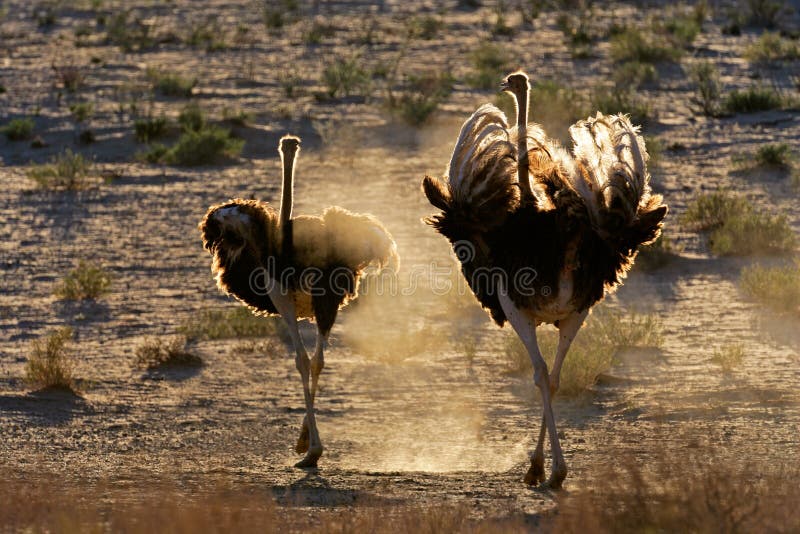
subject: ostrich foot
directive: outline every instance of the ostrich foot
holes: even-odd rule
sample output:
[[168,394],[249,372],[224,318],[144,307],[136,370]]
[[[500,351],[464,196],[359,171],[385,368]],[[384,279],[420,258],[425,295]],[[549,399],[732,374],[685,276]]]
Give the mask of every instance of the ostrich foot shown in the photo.
[[544,462],[544,458],[535,456],[531,458],[531,465],[524,478],[524,482],[528,485],[535,485],[539,483],[544,482],[545,478]]
[[307,452],[310,444],[308,427],[305,421],[304,422],[302,428],[295,447],[295,452],[298,454],[302,454]]
[[309,449],[304,458],[295,464],[295,467],[300,468],[313,468],[317,466],[318,460],[322,455],[323,450],[324,449],[320,446],[309,448]]
[[567,475],[567,471],[566,467],[560,466],[555,466],[546,484],[549,489],[555,490],[559,490],[562,488],[562,484]]

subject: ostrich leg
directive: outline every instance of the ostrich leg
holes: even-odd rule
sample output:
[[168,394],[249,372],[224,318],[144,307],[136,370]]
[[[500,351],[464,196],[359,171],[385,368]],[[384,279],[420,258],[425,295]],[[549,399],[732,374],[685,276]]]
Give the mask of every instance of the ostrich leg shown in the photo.
[[[314,401],[317,389],[319,376],[324,367],[324,347],[327,343],[328,333],[323,334],[318,326],[315,351],[310,363],[311,369],[311,391],[312,405]],[[309,430],[307,417],[304,417],[300,435],[296,444],[295,451],[299,454],[305,453],[309,447]]]
[[[588,313],[588,310],[572,314],[563,320],[559,321],[559,340],[555,359],[549,381],[551,402],[559,388],[560,374],[564,359],[574,338],[582,325]],[[527,484],[533,485],[544,481],[544,440],[546,432],[546,422],[543,416],[536,448],[531,460],[531,466],[524,479]]]
[[271,280],[268,295],[287,325],[296,353],[296,366],[301,375],[306,409],[306,418],[308,422],[310,439],[310,444],[304,458],[295,464],[296,468],[316,467],[318,459],[322,456],[323,449],[316,425],[313,407],[313,398],[311,394],[309,383],[311,364],[299,333],[294,303],[291,297],[285,293],[281,286],[275,281]]
[[547,367],[538,346],[536,336],[536,325],[533,319],[513,304],[501,282],[499,294],[499,301],[507,318],[527,349],[534,371],[534,380],[541,393],[543,405],[543,415],[549,436],[553,459],[552,470],[548,485],[554,489],[558,489],[566,476],[567,470],[557,433],[550,397],[550,384]]

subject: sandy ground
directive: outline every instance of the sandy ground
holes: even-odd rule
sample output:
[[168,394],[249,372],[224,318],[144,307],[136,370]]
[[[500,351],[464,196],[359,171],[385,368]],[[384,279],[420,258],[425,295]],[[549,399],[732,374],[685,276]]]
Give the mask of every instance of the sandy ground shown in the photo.
[[[38,30],[27,1],[3,2],[8,11],[0,24],[0,121],[37,112],[36,130],[49,146],[38,150],[0,138],[0,471],[25,482],[53,475],[81,486],[112,484],[123,494],[145,492],[149,481],[166,478],[193,488],[224,481],[272,497],[287,508],[357,506],[360,502],[467,503],[478,516],[536,515],[555,506],[551,493],[526,488],[521,482],[540,416],[540,402],[530,379],[505,373],[502,345],[506,333],[494,327],[471,300],[439,297],[430,289],[430,270],[453,265],[448,245],[420,221],[433,211],[418,189],[423,174],[442,172],[462,117],[493,95],[459,84],[432,124],[416,131],[391,121],[377,98],[314,101],[322,65],[354,47],[347,41],[363,29],[349,13],[358,13],[375,23],[382,40],[361,50],[368,64],[392,60],[400,44],[399,23],[406,16],[400,2],[388,2],[385,14],[360,2],[322,3],[339,32],[318,46],[305,46],[299,38],[304,20],[278,35],[264,35],[255,4],[208,1],[136,6],[165,34],[194,19],[215,15],[231,35],[238,23],[252,28],[244,45],[213,53],[168,43],[143,53],[124,53],[102,42],[102,32],[93,31],[88,46],[74,47],[74,26],[94,21],[89,6],[62,8],[53,29]],[[685,148],[665,151],[653,179],[672,209],[666,232],[684,249],[679,260],[654,273],[634,272],[609,304],[657,312],[663,324],[664,349],[627,351],[604,379],[582,399],[556,399],[557,418],[570,471],[566,491],[580,491],[597,468],[625,460],[647,465],[660,451],[707,447],[736,463],[769,458],[788,463],[800,461],[800,325],[795,318],[778,318],[742,298],[736,283],[740,269],[753,261],[714,258],[698,235],[680,230],[676,217],[696,194],[724,185],[745,192],[765,208],[785,210],[795,231],[800,225],[797,195],[783,179],[729,174],[731,156],[766,142],[785,141],[800,150],[800,114],[786,110],[712,120],[695,115],[688,103],[692,90],[680,67],[663,66],[658,86],[645,92],[658,117],[644,132]],[[151,374],[134,367],[134,349],[146,336],[172,334],[200,310],[235,306],[214,287],[196,227],[207,206],[235,195],[276,201],[280,190],[276,140],[288,131],[305,137],[296,182],[296,213],[317,213],[331,203],[378,215],[396,238],[402,259],[401,286],[422,272],[412,296],[371,298],[343,312],[334,331],[317,403],[319,425],[326,452],[316,473],[297,471],[292,449],[303,416],[302,390],[288,347],[278,344],[268,355],[235,350],[240,340],[199,341],[191,347],[206,363],[200,370]],[[218,118],[227,105],[254,113],[250,126],[237,129],[247,142],[241,158],[229,166],[182,169],[137,163],[130,117],[116,113],[116,87],[143,82],[146,65],[198,74],[194,100]],[[612,65],[601,42],[598,58],[573,62],[556,27],[554,13],[546,13],[508,46],[526,70],[582,88],[607,78]],[[31,341],[53,327],[73,326],[83,397],[31,393],[22,378]],[[402,68],[449,65],[458,78],[469,70],[462,54],[488,35],[478,22],[492,11],[449,11],[442,39],[414,42]],[[45,161],[66,147],[83,152],[120,177],[79,193],[38,191],[24,173],[28,163]],[[727,88],[746,87],[756,69],[740,57],[753,35],[723,36],[716,22],[707,24],[686,64],[700,57],[715,57]],[[55,283],[81,258],[99,262],[114,274],[112,293],[97,302],[65,303],[52,296]],[[79,147],[65,102],[80,97],[94,102],[96,143]],[[77,64],[87,75],[79,95],[58,95],[50,63]],[[728,375],[709,361],[716,348],[737,342],[746,349],[745,363]],[[346,140],[326,149],[312,125],[329,118],[352,123]],[[279,74],[290,69],[300,77],[301,97],[286,99]],[[789,92],[797,63],[762,74]],[[157,98],[153,105],[175,116],[183,101]],[[472,363],[464,356],[464,339],[478,342]],[[370,350],[355,349],[352,338],[366,332]],[[310,345],[314,327],[305,326]]]

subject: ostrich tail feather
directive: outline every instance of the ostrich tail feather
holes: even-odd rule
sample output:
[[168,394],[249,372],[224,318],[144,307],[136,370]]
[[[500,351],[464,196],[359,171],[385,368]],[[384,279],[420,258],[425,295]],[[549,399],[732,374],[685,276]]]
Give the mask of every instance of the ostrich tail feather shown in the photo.
[[359,271],[371,265],[380,268],[389,267],[396,271],[399,266],[399,258],[396,244],[391,235],[381,222],[371,215],[353,213],[343,208],[337,207],[330,207],[325,210],[322,216],[326,230],[330,240],[330,252],[331,258],[336,264],[344,266],[355,271]]
[[[435,218],[445,217],[455,220],[457,226],[473,227],[485,232],[500,225],[508,214],[519,204],[520,193],[516,177],[516,148],[511,141],[509,128],[504,114],[495,106],[487,104],[482,106],[463,124],[443,180],[437,180],[427,175],[423,181],[423,189],[431,204],[442,210],[443,214]],[[433,218],[430,223],[435,225]]]
[[596,116],[578,122],[569,129],[575,146],[573,150],[576,163],[570,178],[573,187],[583,198],[593,224],[600,233],[633,249],[640,244],[655,240],[660,233],[661,223],[668,210],[662,202],[661,196],[651,194],[649,173],[647,169],[648,155],[643,137],[639,134],[639,127],[632,125],[628,116],[623,114],[607,116],[598,112]]

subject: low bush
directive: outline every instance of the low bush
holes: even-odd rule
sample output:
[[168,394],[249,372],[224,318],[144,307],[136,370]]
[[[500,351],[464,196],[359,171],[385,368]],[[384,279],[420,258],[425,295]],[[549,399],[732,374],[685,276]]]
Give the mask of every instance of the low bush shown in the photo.
[[680,221],[695,230],[710,232],[710,243],[712,252],[719,255],[733,255],[744,256],[758,254],[785,253],[795,249],[796,237],[785,216],[766,213],[755,209],[749,201],[742,197],[735,196],[724,190],[701,195],[688,207]]
[[[612,365],[617,351],[625,348],[640,347],[660,347],[663,342],[660,322],[655,315],[632,312],[624,313],[604,308],[597,308],[592,314],[579,332],[572,344],[563,365],[560,380],[559,396],[573,396],[581,394],[596,383],[598,377],[608,371]],[[525,347],[514,332],[506,334],[504,351],[505,364],[509,373],[522,375],[533,373],[532,365]],[[539,348],[549,368],[552,368],[558,342],[558,332],[546,329],[537,331]]]
[[73,375],[73,369],[74,365],[69,350],[69,343],[72,338],[72,329],[65,327],[50,332],[42,339],[32,341],[31,351],[26,365],[25,374],[26,382],[37,389],[61,389],[75,393],[75,387]]
[[111,275],[103,268],[92,264],[82,259],[77,266],[71,270],[61,282],[56,287],[54,293],[58,298],[66,300],[74,300],[95,299],[107,293],[110,289],[112,281]]
[[747,267],[741,273],[739,284],[745,295],[778,312],[800,313],[800,260],[796,260],[791,264],[773,267],[769,267],[758,265]]
[[774,89],[761,86],[754,86],[744,90],[734,90],[727,94],[723,103],[723,109],[730,113],[751,113],[781,108],[784,104],[784,99]]
[[135,350],[135,363],[138,368],[155,369],[165,367],[196,367],[204,364],[199,356],[188,351],[186,338],[182,336],[177,336],[164,339],[155,337],[145,339]]
[[89,186],[89,175],[92,165],[91,161],[85,158],[80,154],[67,150],[53,159],[51,163],[34,166],[27,171],[27,176],[36,182],[40,188],[50,190],[64,190],[75,191],[83,189]]
[[255,337],[268,337],[277,336],[283,339],[288,339],[288,330],[280,317],[263,317],[254,315],[250,310],[244,307],[215,310],[206,310],[199,312],[183,323],[179,330],[189,340]]
[[469,57],[472,68],[472,73],[468,75],[467,80],[470,85],[476,88],[483,89],[496,89],[499,85],[503,75],[509,70],[509,66],[511,62],[511,58],[504,48],[495,44],[484,42],[477,48],[470,53]]
[[34,123],[33,119],[29,118],[17,118],[10,121],[0,129],[7,139],[13,141],[18,141],[30,139],[33,135]]

